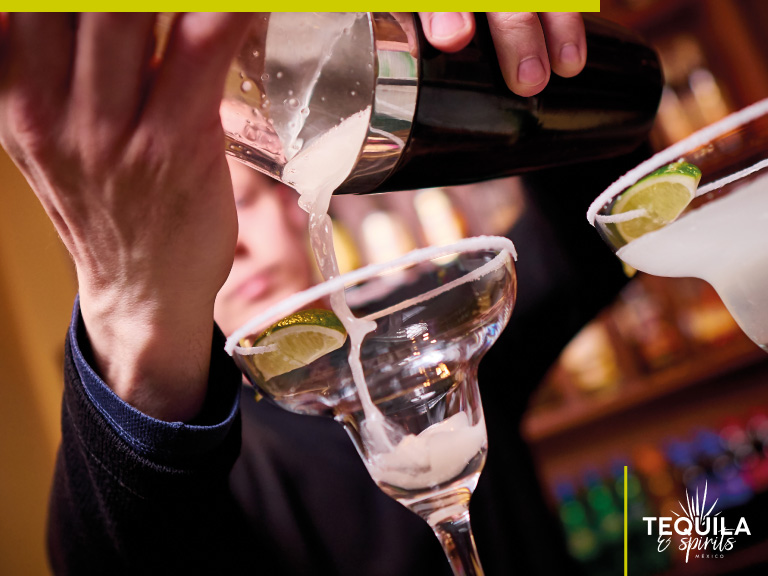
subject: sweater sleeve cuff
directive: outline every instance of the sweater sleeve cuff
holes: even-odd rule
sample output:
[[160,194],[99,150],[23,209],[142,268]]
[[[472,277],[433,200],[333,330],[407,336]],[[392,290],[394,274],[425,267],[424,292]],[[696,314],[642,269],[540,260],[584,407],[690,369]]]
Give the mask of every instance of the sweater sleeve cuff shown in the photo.
[[224,441],[238,414],[242,375],[224,349],[225,338],[217,325],[214,331],[207,396],[201,414],[191,422],[166,422],[146,415],[121,399],[101,378],[92,367],[90,344],[81,315],[78,296],[75,303],[68,335],[75,366],[88,399],[109,424],[118,436],[144,457],[158,461],[200,455],[208,452]]

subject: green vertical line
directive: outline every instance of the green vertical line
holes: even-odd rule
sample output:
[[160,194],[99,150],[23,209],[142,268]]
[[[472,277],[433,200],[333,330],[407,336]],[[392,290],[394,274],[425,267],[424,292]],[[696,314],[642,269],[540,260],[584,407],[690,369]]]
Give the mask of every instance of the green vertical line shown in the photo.
[[624,469],[624,540],[624,576],[628,576],[628,499],[627,495],[628,487],[628,468],[625,464]]

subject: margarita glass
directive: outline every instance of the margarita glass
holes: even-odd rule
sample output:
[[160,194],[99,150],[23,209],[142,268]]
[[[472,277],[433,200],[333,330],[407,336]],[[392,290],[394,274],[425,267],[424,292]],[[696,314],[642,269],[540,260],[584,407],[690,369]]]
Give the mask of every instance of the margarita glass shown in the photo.
[[[768,352],[768,100],[763,100],[705,128],[655,155],[619,179],[597,198],[588,211],[587,217],[620,258],[631,267],[649,274],[671,277],[695,277],[705,280],[713,286],[740,327],[759,346]],[[664,206],[687,175],[673,168],[680,165],[697,167],[701,174],[700,183],[690,186],[692,199],[680,216],[667,223],[661,220],[651,223],[659,205]],[[645,195],[646,205],[632,204],[633,209],[623,213],[616,209],[627,195],[650,182],[659,169],[665,174],[655,193]],[[648,228],[647,234],[626,234],[628,224],[632,230]]]
[[[368,266],[332,279],[289,298],[243,326],[228,339],[227,348],[257,391],[283,408],[296,413],[331,416],[344,426],[376,484],[387,494],[426,520],[438,537],[456,575],[482,575],[469,520],[469,503],[486,458],[487,438],[477,379],[478,362],[507,324],[516,296],[515,250],[507,238],[476,237],[445,246],[417,250],[391,262]],[[357,319],[371,324],[357,348],[327,304],[340,293]]]

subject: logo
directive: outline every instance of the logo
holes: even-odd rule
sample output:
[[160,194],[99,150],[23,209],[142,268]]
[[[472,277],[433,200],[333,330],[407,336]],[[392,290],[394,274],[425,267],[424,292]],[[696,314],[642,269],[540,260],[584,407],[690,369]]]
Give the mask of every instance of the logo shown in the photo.
[[746,519],[742,517],[735,523],[731,520],[727,521],[720,511],[714,512],[718,499],[707,509],[707,483],[705,483],[703,495],[700,502],[698,486],[696,490],[695,500],[689,496],[686,488],[686,506],[679,502],[683,515],[674,510],[670,511],[676,517],[642,517],[647,524],[648,536],[658,534],[658,551],[663,552],[671,545],[674,535],[679,538],[678,550],[685,552],[686,564],[693,553],[694,558],[723,558],[723,552],[732,550],[738,537],[743,534],[751,535]]

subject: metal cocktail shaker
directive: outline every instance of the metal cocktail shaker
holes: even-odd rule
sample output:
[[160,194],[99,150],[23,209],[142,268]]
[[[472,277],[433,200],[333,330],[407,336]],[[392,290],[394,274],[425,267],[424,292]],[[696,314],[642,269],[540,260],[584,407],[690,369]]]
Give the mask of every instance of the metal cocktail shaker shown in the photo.
[[542,94],[526,98],[512,94],[502,78],[485,17],[477,14],[477,32],[470,46],[452,55],[435,50],[425,40],[416,15],[399,13],[264,13],[257,15],[247,39],[231,67],[221,110],[229,154],[259,170],[292,185],[286,164],[352,115],[367,115],[368,133],[344,148],[354,166],[336,193],[365,193],[469,183],[553,166],[608,157],[632,150],[644,140],[652,125],[661,95],[663,81],[658,56],[633,33],[610,23],[585,15],[588,57],[584,72],[568,80],[554,75]]

